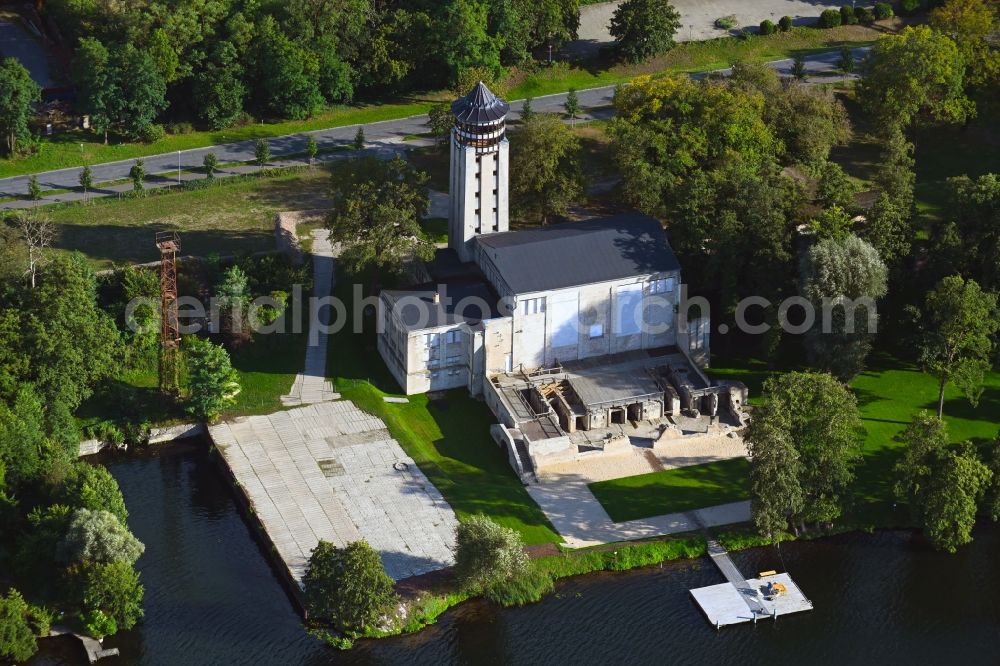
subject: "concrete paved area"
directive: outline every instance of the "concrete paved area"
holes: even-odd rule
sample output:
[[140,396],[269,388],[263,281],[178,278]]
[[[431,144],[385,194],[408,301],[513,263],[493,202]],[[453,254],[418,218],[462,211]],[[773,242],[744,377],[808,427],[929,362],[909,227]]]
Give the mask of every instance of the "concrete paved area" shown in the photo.
[[[810,24],[827,8],[839,9],[843,3],[835,0],[701,0],[673,0],[672,4],[681,15],[681,26],[674,38],[679,42],[705,40],[727,36],[730,32],[715,27],[714,22],[721,17],[736,15],[738,26],[732,33],[744,27],[756,28],[766,18],[777,23],[781,16],[789,15],[797,25]],[[607,2],[581,6],[578,39],[566,46],[564,51],[574,57],[590,55],[601,47],[612,43],[613,39],[609,32],[609,23],[620,2]]]
[[0,57],[14,57],[28,70],[33,80],[43,89],[55,87],[59,84],[52,77],[47,55],[41,42],[19,25],[6,20],[0,20]]
[[[661,443],[656,450],[633,446],[628,452],[618,455],[596,455],[576,461],[549,465],[538,471],[539,480],[543,483],[554,482],[561,478],[580,478],[590,483],[668,469],[719,461],[748,455],[742,438],[720,435],[682,438]],[[651,462],[650,453],[655,457],[656,463]]]
[[447,502],[390,435],[384,423],[344,400],[316,404],[270,415],[245,418],[209,428],[211,438],[242,489],[292,578],[301,584],[310,552],[321,539],[341,546],[364,537],[380,553],[388,574],[396,580],[452,565],[456,517]]
[[543,511],[569,547],[577,548],[621,541],[649,538],[692,531],[701,528],[750,521],[750,502],[746,501],[709,507],[690,512],[669,514],[643,519],[614,523],[589,489],[587,479],[566,476],[526,487],[529,493]]
[[[178,169],[182,170],[181,180],[201,179],[205,176],[201,172],[205,153],[214,152],[220,163],[246,162],[254,159],[255,141],[243,141],[145,157],[149,188],[169,186],[176,182]],[[412,146],[422,145],[420,141],[403,141],[404,137],[430,131],[426,114],[363,125],[368,142],[366,152],[390,157]],[[304,153],[308,136],[313,135],[321,151],[352,145],[359,124],[268,139],[274,158],[268,167],[296,166],[308,163],[304,158],[284,159],[283,155]],[[20,199],[0,203],[0,209],[27,208],[40,204],[82,200],[84,195],[78,191],[80,166],[37,174],[43,190],[67,189],[72,191],[48,195],[38,202]],[[615,85],[577,91],[582,111],[580,119],[609,118]],[[91,165],[94,181],[100,184],[127,178],[134,159]],[[839,51],[807,55],[806,68],[812,77],[836,72]],[[27,197],[29,175],[0,178],[0,197]],[[566,93],[559,93],[533,99],[533,109],[538,112],[563,113]],[[113,196],[131,189],[131,183],[113,186],[97,186],[90,196]],[[218,170],[217,178],[257,171],[257,165],[247,164]],[[353,150],[321,154],[318,158],[321,162],[346,159],[354,155]],[[769,63],[783,75],[790,75],[791,59]],[[511,118],[517,118],[524,101],[513,101]],[[858,62],[865,57],[869,49],[862,47],[853,51]],[[197,173],[183,173],[194,169]]]
[[[326,378],[328,335],[319,325],[330,325],[330,308],[326,307],[319,314],[318,321],[314,321],[310,316],[310,329],[308,335],[304,371],[297,374],[289,394],[280,398],[285,406],[296,406],[322,402],[339,398],[332,385]],[[312,230],[313,279],[314,283],[313,296],[318,299],[328,297],[332,292],[335,270],[334,249],[329,238],[329,230],[324,228]]]
[[692,512],[673,513],[643,519],[614,523],[589,488],[589,483],[724,460],[748,455],[742,437],[713,436],[680,438],[660,444],[657,450],[633,446],[628,452],[612,456],[597,455],[580,460],[547,467],[538,476],[539,482],[526,488],[569,547],[580,547],[680,533],[707,527],[750,521],[750,502],[746,501],[703,508]]

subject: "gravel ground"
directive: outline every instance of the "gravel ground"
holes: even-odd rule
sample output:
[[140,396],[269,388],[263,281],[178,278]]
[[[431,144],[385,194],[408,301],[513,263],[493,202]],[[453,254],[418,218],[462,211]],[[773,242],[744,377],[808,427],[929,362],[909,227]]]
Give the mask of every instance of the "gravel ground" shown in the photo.
[[[725,36],[727,31],[715,28],[714,21],[722,16],[735,15],[739,22],[738,26],[756,26],[765,19],[770,19],[776,23],[784,15],[792,16],[796,25],[812,23],[826,8],[840,9],[843,0],[674,0],[673,4],[680,13],[682,25],[675,37],[679,41],[696,41]],[[608,31],[609,23],[619,2],[607,2],[581,7],[580,23],[577,40],[566,47],[566,52],[573,56],[584,56],[613,41]]]

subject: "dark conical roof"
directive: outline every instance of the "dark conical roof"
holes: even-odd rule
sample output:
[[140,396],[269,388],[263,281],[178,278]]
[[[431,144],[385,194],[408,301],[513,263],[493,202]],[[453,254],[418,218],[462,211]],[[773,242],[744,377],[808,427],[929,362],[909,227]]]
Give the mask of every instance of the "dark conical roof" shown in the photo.
[[478,124],[491,123],[503,119],[509,111],[509,104],[503,100],[495,96],[482,81],[479,81],[470,93],[452,103],[451,108],[454,115],[459,122],[469,124]]

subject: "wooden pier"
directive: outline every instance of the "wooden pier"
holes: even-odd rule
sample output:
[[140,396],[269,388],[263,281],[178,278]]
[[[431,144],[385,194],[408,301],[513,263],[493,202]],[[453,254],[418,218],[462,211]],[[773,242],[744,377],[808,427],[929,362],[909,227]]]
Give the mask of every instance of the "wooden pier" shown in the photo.
[[[787,573],[779,573],[760,578],[746,579],[733,563],[726,550],[714,540],[708,540],[708,553],[728,582],[716,585],[691,590],[692,595],[703,611],[711,624],[718,628],[728,625],[756,621],[760,619],[776,619],[780,616],[813,609],[812,603],[802,592]],[[780,583],[786,588],[783,593],[769,597],[765,596],[764,589],[770,583]]]

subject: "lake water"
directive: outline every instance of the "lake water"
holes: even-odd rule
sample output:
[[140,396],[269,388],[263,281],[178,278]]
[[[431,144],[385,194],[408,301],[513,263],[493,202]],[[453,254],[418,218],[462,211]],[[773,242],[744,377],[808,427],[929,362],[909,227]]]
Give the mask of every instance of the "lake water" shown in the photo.
[[[347,653],[332,649],[306,634],[292,605],[257,541],[241,516],[232,491],[203,447],[175,444],[154,456],[109,458],[105,462],[122,487],[130,513],[129,526],[148,548],[138,564],[146,589],[144,622],[134,630],[108,639],[106,646],[120,648],[122,657],[100,661],[102,666],[121,664],[565,664],[762,664],[943,664],[1000,663],[1000,529],[989,525],[977,529],[975,543],[953,556],[934,552],[907,531],[849,535],[734,554],[734,561],[747,575],[770,569],[788,570],[815,606],[815,611],[752,625],[740,625],[717,631],[709,626],[687,590],[724,581],[707,558],[618,574],[599,574],[565,581],[541,604],[503,610],[484,602],[469,602],[445,614],[437,624],[411,636],[361,642]],[[69,639],[47,640],[32,665],[85,664],[82,649]]]

